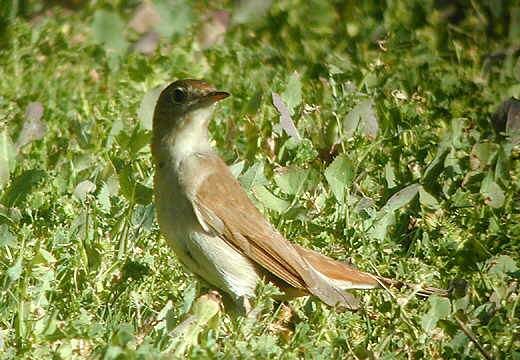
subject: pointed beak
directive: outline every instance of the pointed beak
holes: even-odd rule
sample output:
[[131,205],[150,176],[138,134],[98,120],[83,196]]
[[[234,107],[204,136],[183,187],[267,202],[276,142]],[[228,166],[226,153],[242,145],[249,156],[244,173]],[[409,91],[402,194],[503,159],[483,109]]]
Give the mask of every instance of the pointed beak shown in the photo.
[[224,99],[230,96],[231,95],[227,92],[221,91],[213,91],[204,96],[204,98],[205,100],[211,102],[209,103],[213,103]]

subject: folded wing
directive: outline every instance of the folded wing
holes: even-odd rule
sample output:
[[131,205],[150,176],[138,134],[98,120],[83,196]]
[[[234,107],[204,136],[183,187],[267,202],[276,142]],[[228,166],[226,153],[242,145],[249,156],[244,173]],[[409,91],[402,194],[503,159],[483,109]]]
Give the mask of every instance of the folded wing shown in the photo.
[[[230,172],[225,164],[218,156],[211,154],[204,154],[195,160],[199,164],[194,164],[193,168],[199,168],[211,169],[200,182],[192,198],[193,209],[202,227],[217,234],[230,244],[240,250],[243,254],[292,287],[305,290],[320,298],[324,302],[332,306],[339,305],[352,309],[358,308],[358,302],[352,295],[345,292],[336,284],[312,265],[313,260],[307,260],[308,254],[302,250],[298,250],[278,232],[271,225],[254,205],[240,185]],[[188,176],[196,176],[187,170]]]

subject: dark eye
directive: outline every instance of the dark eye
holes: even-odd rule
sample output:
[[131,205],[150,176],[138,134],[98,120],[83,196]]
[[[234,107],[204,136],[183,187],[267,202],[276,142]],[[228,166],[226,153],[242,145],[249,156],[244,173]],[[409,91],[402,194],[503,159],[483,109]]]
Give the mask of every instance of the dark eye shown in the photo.
[[177,88],[173,90],[173,100],[178,103],[180,103],[186,100],[187,96],[185,91],[184,90],[180,88]]

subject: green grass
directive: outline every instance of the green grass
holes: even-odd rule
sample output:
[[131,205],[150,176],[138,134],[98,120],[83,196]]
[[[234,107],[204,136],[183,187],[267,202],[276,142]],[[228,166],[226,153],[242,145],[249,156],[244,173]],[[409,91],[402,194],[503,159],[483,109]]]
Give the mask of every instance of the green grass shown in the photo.
[[[0,7],[0,358],[158,358],[178,341],[169,332],[182,321],[196,294],[196,279],[184,272],[160,235],[154,219],[149,121],[151,100],[141,101],[153,87],[184,77],[204,78],[234,95],[219,105],[210,129],[219,152],[228,163],[243,167],[239,178],[277,228],[291,240],[388,277],[447,288],[463,278],[468,284],[467,292],[455,291],[451,299],[416,300],[411,289],[357,293],[363,304],[363,311],[338,313],[312,298],[291,302],[297,318],[289,338],[273,328],[279,307],[268,298],[272,289],[262,287],[254,304],[259,320],[224,313],[205,329],[186,355],[193,358],[481,358],[481,354],[462,329],[461,323],[474,335],[477,342],[496,358],[520,358],[519,322],[520,172],[519,149],[494,131],[490,116],[503,99],[520,95],[520,9],[513,1],[473,2],[464,7],[443,7],[431,1],[367,2],[347,5],[340,1],[277,0],[266,12],[227,2],[156,1],[163,17],[155,29],[161,34],[158,48],[150,57],[131,50],[140,35],[128,26],[139,1],[96,1],[79,8],[43,6],[36,1],[11,0]],[[199,34],[205,14],[214,9],[229,10],[232,20],[223,41],[201,51]],[[283,133],[271,92],[282,94],[303,141],[297,142]],[[46,131],[25,131],[26,145],[17,149],[29,103],[41,102]],[[363,124],[375,125],[379,128],[376,136],[364,135]],[[167,319],[154,326],[154,319]]]

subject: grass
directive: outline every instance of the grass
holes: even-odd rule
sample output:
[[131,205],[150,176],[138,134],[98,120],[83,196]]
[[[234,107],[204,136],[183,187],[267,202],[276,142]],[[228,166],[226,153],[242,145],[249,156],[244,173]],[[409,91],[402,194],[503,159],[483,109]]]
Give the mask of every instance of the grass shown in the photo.
[[[140,1],[93,1],[78,8],[72,0],[64,7],[14,0],[1,4],[0,93],[0,358],[165,358],[178,341],[170,332],[183,320],[195,297],[202,292],[191,275],[184,272],[158,232],[154,217],[149,123],[154,87],[182,77],[204,78],[234,95],[219,105],[210,129],[216,147],[275,226],[293,241],[354,264],[362,269],[413,283],[425,283],[454,290],[450,299],[415,300],[411,289],[357,293],[364,305],[362,311],[338,313],[311,298],[291,302],[297,319],[289,331],[275,329],[282,309],[268,298],[273,289],[262,285],[254,305],[258,320],[223,313],[207,325],[185,356],[198,358],[481,358],[484,351],[496,358],[520,358],[519,322],[520,172],[518,147],[495,131],[490,116],[502,101],[520,94],[520,8],[511,1],[472,2],[467,6],[408,0],[403,2],[345,4],[341,1],[277,1],[267,8],[262,1],[224,2],[155,0],[162,18],[154,25],[160,39],[150,56],[134,50],[141,35],[130,25]],[[272,92],[280,94],[290,112],[302,141],[287,135],[272,101]],[[217,17],[224,25],[227,14],[232,18],[221,41],[213,41],[207,36],[221,25],[203,19],[213,10],[226,10]]]

